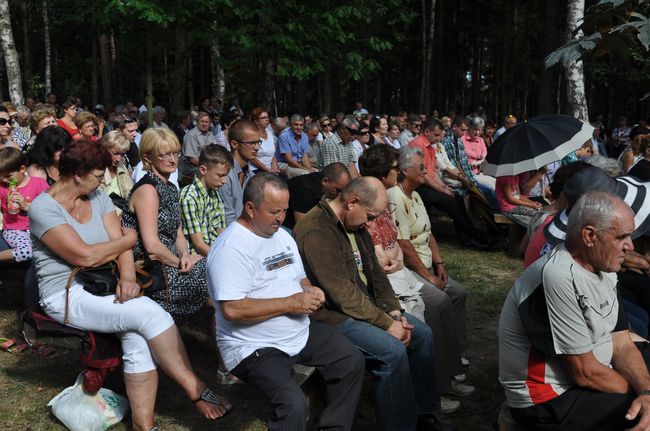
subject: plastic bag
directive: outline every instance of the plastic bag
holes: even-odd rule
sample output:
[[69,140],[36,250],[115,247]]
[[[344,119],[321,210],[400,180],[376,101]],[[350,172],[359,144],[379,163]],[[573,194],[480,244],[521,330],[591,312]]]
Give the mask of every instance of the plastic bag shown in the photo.
[[108,389],[102,388],[94,395],[86,393],[83,388],[83,373],[78,376],[74,385],[66,388],[53,398],[47,405],[52,408],[52,412],[70,431],[103,431],[122,420],[129,407],[128,399]]

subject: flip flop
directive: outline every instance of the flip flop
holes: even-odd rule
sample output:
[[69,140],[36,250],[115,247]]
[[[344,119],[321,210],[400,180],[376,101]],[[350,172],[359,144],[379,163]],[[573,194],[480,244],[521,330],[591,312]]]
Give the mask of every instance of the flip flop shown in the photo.
[[224,407],[225,408],[222,403],[217,396],[210,388],[206,387],[201,393],[199,398],[190,401],[195,404],[201,401],[205,401],[212,404]]
[[13,350],[16,345],[16,338],[10,338],[12,339],[4,338],[0,338],[0,350],[2,350],[8,352],[13,353]]
[[54,346],[49,346],[45,344],[37,344],[33,346],[33,352],[38,355],[42,359],[51,359],[57,356],[58,354]]

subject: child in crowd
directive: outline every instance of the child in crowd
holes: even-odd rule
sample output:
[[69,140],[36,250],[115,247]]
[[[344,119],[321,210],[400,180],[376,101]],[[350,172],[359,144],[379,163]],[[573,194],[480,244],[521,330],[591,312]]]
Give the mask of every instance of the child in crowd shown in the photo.
[[208,254],[211,245],[216,239],[219,233],[226,227],[225,210],[223,201],[218,191],[227,180],[228,174],[233,165],[232,155],[222,146],[211,144],[203,148],[200,153],[198,171],[191,184],[183,188],[180,195],[181,201],[183,231],[193,251],[204,256]]
[[19,149],[11,147],[0,148],[0,206],[3,218],[3,237],[11,249],[0,251],[0,262],[22,262],[32,259],[32,246],[29,229],[29,222],[27,214],[31,203],[35,197],[49,187],[45,180],[37,177],[29,177],[26,173],[27,160]]
[[[496,179],[496,198],[499,204],[501,212],[506,216],[526,228],[532,217],[539,213],[542,207],[541,203],[529,199],[528,194],[530,190],[546,171],[544,167],[539,170],[527,173],[511,176],[501,176]],[[525,184],[520,184],[520,180],[526,176],[526,174],[530,176]]]

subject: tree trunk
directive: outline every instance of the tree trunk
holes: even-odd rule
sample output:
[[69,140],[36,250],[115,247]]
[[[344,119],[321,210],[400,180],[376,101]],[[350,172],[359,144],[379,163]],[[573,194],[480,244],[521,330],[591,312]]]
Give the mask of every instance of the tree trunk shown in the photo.
[[[216,20],[212,24],[212,29],[214,36],[210,49],[211,55],[212,79],[212,94],[223,101],[225,107],[225,88],[226,84],[225,79],[225,72],[223,66],[223,60],[220,51],[219,39],[216,37],[218,24]],[[201,97],[205,97],[203,94]]]
[[272,58],[268,58],[264,63],[264,105],[267,110],[272,113],[277,112],[277,102],[274,97],[276,90],[276,82],[275,63]]
[[112,105],[111,74],[111,61],[110,57],[108,36],[103,32],[98,38],[100,57],[102,72],[102,79],[103,101],[105,104]]
[[193,62],[191,49],[187,58],[187,90],[188,94],[187,95],[190,109],[192,109],[195,103],[194,94],[194,81]]
[[98,92],[98,52],[97,41],[96,37],[91,39],[92,47],[92,60],[91,83],[91,106],[96,106],[98,102],[99,97]]
[[[544,10],[544,23],[543,30],[542,53],[545,56],[552,52],[558,44],[558,4],[557,0],[548,0],[545,5]],[[555,68],[547,69],[541,61],[540,77],[539,96],[537,110],[537,114],[549,114],[553,112],[555,87],[554,83],[556,74]]]
[[21,0],[20,4],[21,8],[22,31],[23,35],[23,56],[24,74],[25,82],[29,84],[31,82],[33,74],[32,71],[33,67],[31,54],[29,34],[29,23],[28,0]]
[[4,61],[0,61],[0,100],[5,100],[4,93],[4,86],[1,84],[4,82],[5,68],[5,63]]
[[146,92],[146,96],[145,96],[147,111],[148,123],[149,127],[153,126],[153,84],[152,61],[152,47],[151,32],[147,30],[145,45],[145,70]]
[[176,42],[174,48],[173,78],[170,108],[170,112],[174,115],[181,110],[186,109],[185,100],[187,75],[186,42],[185,31],[179,25],[175,30],[175,36]]
[[8,0],[0,0],[0,42],[5,62],[7,74],[10,100],[15,104],[23,103],[23,95],[21,73],[18,56],[14,42],[11,25],[11,21]]
[[[588,111],[585,93],[584,72],[582,60],[578,60],[565,67],[566,72],[567,102],[570,114],[581,120],[588,121]],[[568,2],[567,25],[568,40],[573,39],[573,33],[583,19],[585,0],[571,0]],[[582,36],[582,29],[576,34],[576,38]]]
[[426,95],[427,76],[426,73],[427,66],[426,62],[427,52],[427,44],[428,40],[427,35],[427,21],[428,17],[426,4],[426,0],[421,0],[421,15],[422,19],[421,30],[421,75],[418,102],[418,112],[422,112]]
[[322,113],[327,113],[329,116],[332,112],[332,77],[331,72],[328,65],[328,68],[322,76],[322,104],[321,109]]
[[45,67],[45,90],[46,94],[52,91],[51,74],[51,49],[49,29],[48,6],[47,0],[43,0],[42,4],[43,22],[44,26],[43,30],[44,34]]

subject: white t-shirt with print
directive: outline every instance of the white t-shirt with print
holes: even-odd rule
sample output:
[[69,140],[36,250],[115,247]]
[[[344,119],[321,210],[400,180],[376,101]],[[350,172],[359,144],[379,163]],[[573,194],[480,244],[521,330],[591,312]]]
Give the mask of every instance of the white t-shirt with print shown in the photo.
[[215,304],[215,312],[217,324],[217,343],[227,369],[231,370],[257,349],[268,347],[274,347],[293,357],[302,350],[306,344],[309,333],[309,319],[307,315],[281,315],[262,322],[248,323],[226,320],[219,305],[219,301],[239,300],[247,298],[284,298],[303,291],[299,281],[306,277],[296,243],[286,231],[281,229],[269,238],[258,236],[238,222],[234,222],[219,235],[207,258],[208,287],[210,296]]

